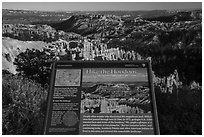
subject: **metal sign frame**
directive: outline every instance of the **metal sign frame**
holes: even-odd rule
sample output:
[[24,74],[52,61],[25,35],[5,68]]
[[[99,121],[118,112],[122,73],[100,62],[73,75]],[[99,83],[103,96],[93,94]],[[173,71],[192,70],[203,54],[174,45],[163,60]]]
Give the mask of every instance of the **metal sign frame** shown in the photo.
[[49,126],[48,123],[49,119],[48,118],[49,115],[52,111],[51,107],[51,103],[53,99],[53,92],[56,72],[57,68],[62,67],[66,67],[74,69],[76,68],[80,69],[85,68],[108,68],[106,67],[113,68],[121,67],[123,68],[125,67],[130,68],[134,68],[137,66],[143,65],[145,64],[147,68],[148,79],[150,92],[151,101],[151,105],[153,112],[152,111],[153,117],[153,121],[154,133],[156,134],[160,134],[158,118],[156,102],[156,99],[153,84],[153,78],[152,69],[150,61],[56,61],[58,62],[53,62],[52,67],[51,75],[50,86],[47,101],[47,109],[46,118],[45,118],[43,134],[47,134],[48,126]]

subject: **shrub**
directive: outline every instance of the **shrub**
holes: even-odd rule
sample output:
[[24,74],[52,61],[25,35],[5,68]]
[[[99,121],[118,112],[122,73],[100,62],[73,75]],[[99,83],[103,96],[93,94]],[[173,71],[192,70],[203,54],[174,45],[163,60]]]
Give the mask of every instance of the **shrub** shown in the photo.
[[47,91],[41,87],[41,85],[36,83],[33,81],[28,79],[21,76],[13,76],[9,74],[5,74],[3,77],[2,86],[3,104],[2,115],[2,128],[3,134],[42,134],[43,124],[42,122],[45,114],[43,113],[44,109],[43,107],[42,107],[46,100],[47,95]]
[[180,135],[184,135],[188,134],[188,135],[192,134],[197,135],[201,135],[202,133],[202,91],[201,89],[197,90],[192,90],[188,87],[187,87],[182,86],[179,90],[178,88],[178,97],[176,94],[162,93],[160,89],[157,87],[155,87],[156,99],[158,114],[159,123],[160,127],[160,133],[165,135],[174,134]]
[[48,54],[44,51],[41,51],[37,49],[31,49],[33,50],[28,49],[24,52],[20,52],[22,53],[18,54],[16,58],[15,57],[14,65],[18,66],[17,67],[16,71],[17,71],[22,75],[39,83],[43,86],[49,83],[50,69],[50,64],[47,62],[51,61],[52,57],[53,56],[46,55]]

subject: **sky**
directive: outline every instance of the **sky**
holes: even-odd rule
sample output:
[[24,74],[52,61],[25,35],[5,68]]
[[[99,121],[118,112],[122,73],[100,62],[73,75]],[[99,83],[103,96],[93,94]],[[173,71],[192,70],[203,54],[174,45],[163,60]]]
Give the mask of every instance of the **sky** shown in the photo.
[[3,2],[2,4],[2,8],[5,9],[9,9],[28,10],[49,11],[95,11],[114,10],[161,10],[166,9],[166,10],[195,9],[202,9],[202,3],[200,2]]

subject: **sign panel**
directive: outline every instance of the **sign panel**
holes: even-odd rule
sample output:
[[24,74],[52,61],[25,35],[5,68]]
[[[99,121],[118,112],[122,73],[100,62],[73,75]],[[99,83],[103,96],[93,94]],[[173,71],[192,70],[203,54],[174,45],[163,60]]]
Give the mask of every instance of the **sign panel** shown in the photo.
[[149,61],[127,62],[112,62],[77,62],[62,61],[53,63],[52,76],[48,101],[47,115],[45,123],[44,134],[61,134],[65,135],[72,134],[88,135],[97,134],[119,135],[123,134],[126,135],[159,134],[159,130],[155,97],[153,87],[151,72],[151,67]]

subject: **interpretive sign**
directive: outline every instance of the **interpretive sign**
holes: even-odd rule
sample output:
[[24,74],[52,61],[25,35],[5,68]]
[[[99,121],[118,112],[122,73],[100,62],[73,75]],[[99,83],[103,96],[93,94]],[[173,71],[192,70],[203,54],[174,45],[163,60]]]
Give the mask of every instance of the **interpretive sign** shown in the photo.
[[57,134],[61,135],[76,134],[84,135],[101,134],[126,135],[159,134],[159,130],[155,97],[153,87],[151,65],[148,61],[119,61],[95,62],[91,61],[85,62],[78,62],[61,61],[53,63],[50,88],[48,100],[46,120],[45,121],[44,134]]

